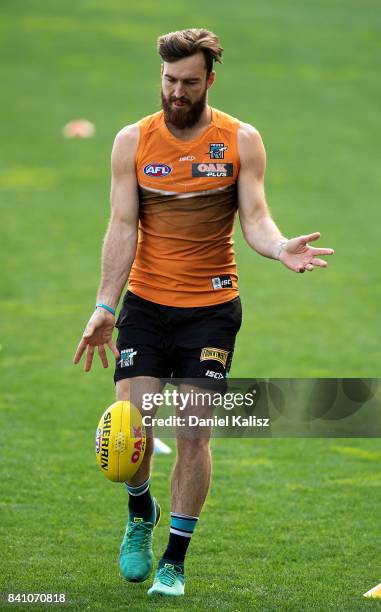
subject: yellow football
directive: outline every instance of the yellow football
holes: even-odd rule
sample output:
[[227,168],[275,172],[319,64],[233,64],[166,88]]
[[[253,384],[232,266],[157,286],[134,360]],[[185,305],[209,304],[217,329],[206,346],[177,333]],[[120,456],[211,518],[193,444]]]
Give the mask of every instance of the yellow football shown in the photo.
[[96,460],[102,472],[107,479],[116,482],[122,482],[130,480],[139,468],[144,455],[146,443],[146,435],[141,415],[138,409],[128,401],[118,401],[107,408],[101,418],[96,431]]

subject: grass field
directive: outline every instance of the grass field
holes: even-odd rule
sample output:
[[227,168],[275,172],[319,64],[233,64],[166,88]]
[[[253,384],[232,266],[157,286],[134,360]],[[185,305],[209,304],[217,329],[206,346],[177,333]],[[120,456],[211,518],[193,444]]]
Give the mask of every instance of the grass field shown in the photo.
[[[337,249],[328,269],[298,276],[248,250],[237,227],[236,242],[244,316],[231,375],[238,377],[379,377],[380,282],[379,265],[380,186],[378,129],[380,89],[378,75],[381,10],[377,0],[318,0],[314,3],[288,0],[205,3],[169,3],[86,0],[62,2],[3,0],[0,27],[2,83],[1,92],[1,340],[1,528],[0,592],[66,592],[73,610],[147,610],[146,585],[125,585],[118,575],[117,555],[126,517],[126,494],[101,478],[93,457],[93,435],[99,415],[113,399],[112,373],[97,366],[89,376],[71,365],[72,354],[93,306],[99,275],[100,246],[108,216],[109,158],[114,134],[124,125],[158,109],[159,66],[154,39],[166,30],[203,25],[219,33],[225,49],[225,63],[217,68],[217,80],[210,97],[211,104],[258,127],[268,151],[267,196],[275,217],[286,236],[321,230],[323,245]],[[364,600],[360,595],[381,580],[379,510],[381,503],[381,450],[378,440],[219,440],[214,440],[214,482],[187,561],[187,598],[183,601],[150,603],[150,609],[303,610],[359,610],[380,607],[380,602]],[[155,549],[159,555],[167,537],[171,457],[156,458],[153,487],[163,506],[165,516],[156,534]],[[64,141],[61,126],[74,117],[85,117],[97,124],[97,135],[90,141]]]

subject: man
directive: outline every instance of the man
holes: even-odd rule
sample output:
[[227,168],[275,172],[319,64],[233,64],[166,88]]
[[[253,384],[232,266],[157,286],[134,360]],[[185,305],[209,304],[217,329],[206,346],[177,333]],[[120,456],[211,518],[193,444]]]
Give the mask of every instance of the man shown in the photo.
[[[284,238],[271,217],[264,195],[265,151],[259,134],[255,128],[208,106],[207,94],[215,79],[213,61],[221,62],[222,48],[216,35],[204,29],[191,29],[162,35],[158,40],[158,51],[163,61],[161,68],[161,111],[124,128],[116,136],[112,154],[111,218],[105,238],[102,259],[102,276],[95,310],[88,323],[75,355],[76,364],[86,350],[85,371],[90,370],[96,347],[103,365],[107,367],[106,344],[117,358],[115,377],[117,401],[129,399],[133,388],[135,403],[140,403],[142,392],[158,393],[162,388],[161,378],[198,378],[200,388],[207,387],[211,379],[225,379],[230,368],[236,335],[242,321],[232,237],[234,218],[238,209],[243,234],[250,247],[262,255],[277,260],[294,272],[312,271],[314,266],[325,267],[327,263],[319,256],[333,254],[332,249],[310,247],[308,243],[319,238],[319,232],[290,239]],[[184,595],[184,557],[209,488],[211,465],[208,434],[198,437],[177,436],[177,460],[172,474],[172,507],[168,547],[159,562],[150,594]],[[133,479],[126,483],[129,495],[129,518],[120,553],[120,572],[129,581],[144,581],[153,568],[152,532],[160,517],[160,507],[150,491],[150,462],[153,444],[149,437],[143,462]],[[117,324],[119,331],[116,347],[112,340],[115,311],[127,279],[129,283]],[[187,389],[185,383],[178,388],[180,392]]]

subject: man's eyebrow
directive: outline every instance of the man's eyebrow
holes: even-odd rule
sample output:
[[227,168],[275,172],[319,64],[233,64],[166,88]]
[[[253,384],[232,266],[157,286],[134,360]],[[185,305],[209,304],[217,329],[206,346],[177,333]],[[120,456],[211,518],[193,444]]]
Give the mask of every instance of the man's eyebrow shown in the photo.
[[[199,81],[200,79],[200,77],[193,76],[195,77],[190,76],[179,80],[188,81]],[[176,80],[178,80],[178,78],[168,73],[167,73],[163,76]]]

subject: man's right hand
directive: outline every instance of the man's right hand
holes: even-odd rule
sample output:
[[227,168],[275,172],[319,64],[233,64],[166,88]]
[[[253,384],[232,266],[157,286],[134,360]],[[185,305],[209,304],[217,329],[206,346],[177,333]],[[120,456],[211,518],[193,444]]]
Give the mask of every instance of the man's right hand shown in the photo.
[[109,347],[116,358],[120,357],[119,351],[112,340],[112,334],[115,324],[115,317],[107,311],[98,307],[91,317],[84,331],[83,336],[77,348],[74,358],[74,364],[79,364],[83,354],[86,350],[85,370],[87,373],[91,369],[95,348],[98,347],[98,353],[104,368],[108,368],[108,362],[105,348],[105,344]]

